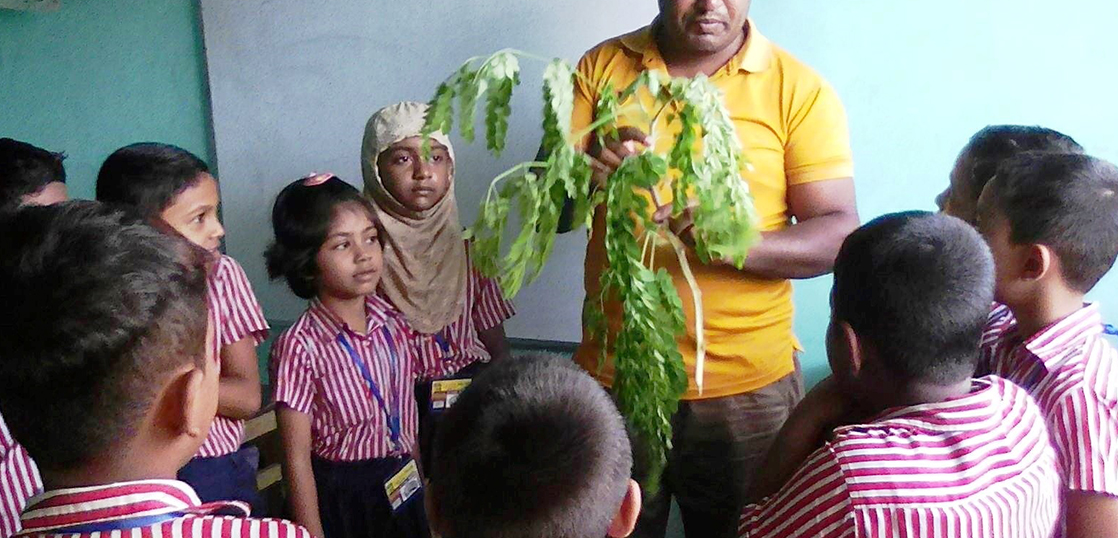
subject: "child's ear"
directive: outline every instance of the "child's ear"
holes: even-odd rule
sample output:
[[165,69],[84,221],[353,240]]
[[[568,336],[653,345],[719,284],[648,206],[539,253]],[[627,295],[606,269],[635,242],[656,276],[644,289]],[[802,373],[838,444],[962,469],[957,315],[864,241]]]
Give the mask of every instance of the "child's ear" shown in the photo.
[[848,322],[839,322],[840,343],[845,346],[845,354],[848,359],[848,365],[850,376],[855,378],[859,376],[865,360],[865,347],[863,346],[860,338]]
[[635,481],[630,479],[628,486],[628,490],[614,519],[611,523],[606,536],[612,538],[624,538],[630,535],[634,530],[642,505],[642,499],[640,487]]
[[1033,281],[1040,280],[1052,270],[1055,259],[1053,251],[1047,246],[1039,244],[1034,244],[1029,246],[1026,255],[1022,274],[1022,278],[1029,281]]
[[204,439],[208,432],[216,411],[208,391],[206,373],[200,368],[183,369],[176,373],[159,398],[159,420],[170,436],[186,436]]

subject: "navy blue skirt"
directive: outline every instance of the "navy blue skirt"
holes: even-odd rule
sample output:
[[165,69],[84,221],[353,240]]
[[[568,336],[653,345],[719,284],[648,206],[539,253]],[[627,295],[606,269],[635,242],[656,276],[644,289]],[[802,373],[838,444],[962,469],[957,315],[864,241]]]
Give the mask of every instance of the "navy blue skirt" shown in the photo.
[[198,495],[202,502],[228,501],[233,500],[246,502],[251,505],[254,514],[258,513],[261,506],[257,488],[256,476],[259,457],[259,450],[255,447],[243,447],[239,451],[222,456],[210,458],[197,457],[188,462],[178,473],[178,479],[190,485]]
[[325,538],[429,538],[430,534],[424,508],[423,489],[418,492],[397,510],[392,509],[384,487],[385,482],[403,468],[408,460],[404,458],[382,458],[352,462],[336,462],[313,457],[312,466],[317,488],[319,511]]

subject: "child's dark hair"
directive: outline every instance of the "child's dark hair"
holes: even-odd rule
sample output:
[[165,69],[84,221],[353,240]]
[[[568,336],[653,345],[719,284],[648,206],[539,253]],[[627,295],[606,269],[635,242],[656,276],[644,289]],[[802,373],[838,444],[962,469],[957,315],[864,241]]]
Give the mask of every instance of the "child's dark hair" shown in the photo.
[[205,300],[206,254],[187,241],[161,233],[145,223],[138,214],[90,201],[73,201],[54,206],[30,207],[0,216],[0,229],[20,231],[0,235],[0,314],[0,409],[11,431],[44,471],[66,470],[108,455],[114,443],[130,437],[150,408],[167,375],[186,364],[204,364],[208,313]]
[[455,538],[500,538],[527,537],[578,538],[605,535],[626,494],[632,470],[632,454],[624,423],[608,393],[591,377],[568,361],[537,355],[497,363],[475,379],[446,413],[434,442],[432,480],[429,491],[444,533]]
[[192,153],[179,147],[167,144],[147,142],[133,144],[116,150],[103,163],[98,174],[96,185],[96,200],[107,203],[125,205],[137,208],[145,217],[151,219],[159,216],[173,201],[176,195],[197,183],[203,173],[209,173],[209,169],[205,162]]
[[366,210],[371,220],[376,221],[376,207],[354,187],[333,175],[323,181],[298,180],[285,187],[276,198],[273,206],[272,221],[275,239],[265,252],[268,273],[271,280],[283,277],[294,294],[302,299],[310,299],[317,294],[318,269],[316,260],[317,254],[326,239],[335,210],[341,204],[356,203]]
[[49,184],[56,182],[65,183],[66,179],[63,163],[65,156],[61,153],[54,153],[27,143],[9,138],[0,138],[0,209],[10,209],[20,205],[23,197],[37,193]]
[[901,381],[921,381],[940,384],[954,383],[972,375],[978,358],[979,342],[993,300],[994,286],[993,261],[988,247],[975,229],[957,218],[924,212],[914,211],[886,215],[873,220],[852,233],[845,241],[835,262],[832,304],[834,320],[848,323],[856,333],[875,348],[886,368]]
[[1006,162],[1000,167],[983,203],[994,207],[980,209],[982,218],[987,218],[989,208],[1006,218],[1010,231],[1010,240],[1017,244],[1044,244],[1051,248],[1059,258],[1063,279],[1075,290],[1086,293],[1109,271],[1118,256],[1118,167],[1104,160],[1081,154],[1026,153]]
[[966,182],[975,200],[980,195],[985,186],[994,176],[998,167],[1003,161],[1021,153],[1031,151],[1039,151],[1057,153],[1082,153],[1085,149],[1071,137],[1055,130],[1039,126],[1007,125],[989,125],[973,135],[963,150],[969,162],[969,169],[963,171]]

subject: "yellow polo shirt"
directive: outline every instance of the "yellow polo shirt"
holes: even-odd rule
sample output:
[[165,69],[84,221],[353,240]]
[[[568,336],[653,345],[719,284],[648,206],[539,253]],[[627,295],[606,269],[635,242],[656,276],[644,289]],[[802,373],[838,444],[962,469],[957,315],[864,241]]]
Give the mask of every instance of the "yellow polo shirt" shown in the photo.
[[[750,21],[748,35],[742,49],[710,79],[725,95],[725,102],[753,171],[742,172],[755,202],[762,231],[780,230],[792,224],[786,199],[787,186],[854,176],[845,113],[836,93],[817,73],[766,39]],[[702,293],[707,349],[703,394],[699,395],[694,379],[696,341],[692,298],[674,253],[666,244],[655,255],[655,265],[668,269],[681,296],[687,319],[687,331],[678,341],[691,382],[683,399],[713,398],[749,392],[771,384],[793,371],[793,353],[797,345],[792,329],[793,307],[790,281],[754,278],[729,266],[704,265],[693,256],[688,260]],[[578,64],[573,127],[577,131],[593,122],[594,105],[604,84],[609,80],[616,92],[626,87],[644,70],[668,71],[653,39],[652,25],[603,43],[587,52]],[[588,302],[596,306],[600,288],[598,280],[607,260],[604,245],[604,210],[597,211],[585,261],[585,287]],[[600,344],[585,331],[575,360],[609,387],[614,373],[610,359],[599,369]],[[656,135],[656,151],[666,154],[679,128],[668,125],[663,113]],[[607,302],[604,309],[611,336],[620,328],[621,310],[619,302]],[[623,122],[650,132],[647,118],[635,113]],[[670,190],[658,193],[663,204],[671,200]]]

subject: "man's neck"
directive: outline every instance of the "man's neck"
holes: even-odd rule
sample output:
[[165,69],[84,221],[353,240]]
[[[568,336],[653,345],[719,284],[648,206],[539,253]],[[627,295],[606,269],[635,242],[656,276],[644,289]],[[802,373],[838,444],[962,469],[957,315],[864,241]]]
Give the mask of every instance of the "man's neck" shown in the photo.
[[654,40],[667,68],[670,75],[674,77],[693,77],[699,74],[711,76],[730,61],[740,50],[744,44],[748,31],[748,25],[743,26],[742,30],[734,40],[721,50],[714,52],[701,52],[689,51],[673,46],[672,40],[665,35],[662,25],[658,24],[653,28]]
[[1082,293],[1072,292],[1068,290],[1049,290],[1035,294],[1021,304],[1009,305],[1018,325],[1018,334],[1025,338],[1031,337],[1049,326],[1081,309],[1083,305],[1084,297]]
[[340,297],[324,293],[319,295],[319,297],[324,306],[340,319],[352,331],[359,334],[366,334],[367,327],[365,307],[365,296],[349,297]]

